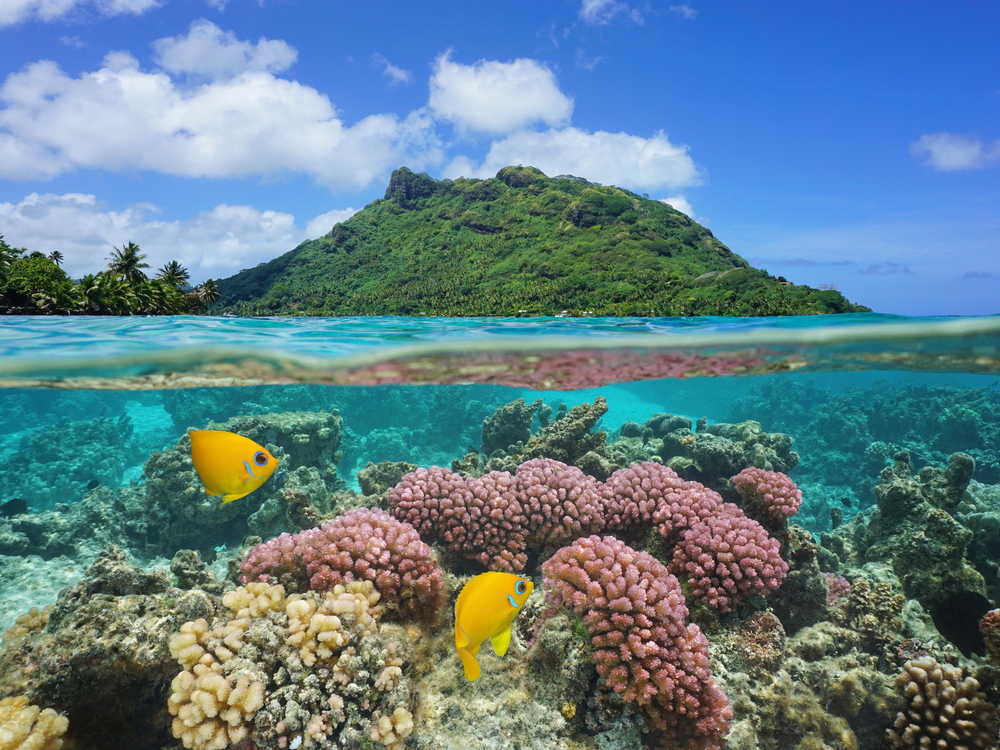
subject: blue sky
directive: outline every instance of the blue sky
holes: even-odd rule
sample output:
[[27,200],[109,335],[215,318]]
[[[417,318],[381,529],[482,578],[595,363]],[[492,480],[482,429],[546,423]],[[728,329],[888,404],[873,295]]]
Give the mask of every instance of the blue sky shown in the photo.
[[402,165],[439,177],[490,176],[507,164],[532,164],[551,175],[569,173],[667,200],[702,223],[750,263],[801,284],[836,286],[850,299],[882,312],[912,315],[970,315],[1000,313],[1000,4],[994,2],[691,2],[635,3],[618,0],[569,0],[495,3],[310,0],[0,0],[0,232],[11,245],[63,253],[71,276],[100,270],[114,245],[137,241],[155,268],[174,258],[189,266],[194,281],[224,277],[287,251],[383,194],[391,170]]

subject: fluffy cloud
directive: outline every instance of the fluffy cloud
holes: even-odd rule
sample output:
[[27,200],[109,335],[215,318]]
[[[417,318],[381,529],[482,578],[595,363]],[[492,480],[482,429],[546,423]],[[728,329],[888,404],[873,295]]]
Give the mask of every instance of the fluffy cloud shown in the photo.
[[693,208],[688,200],[682,196],[675,196],[669,198],[661,199],[662,202],[683,213],[692,219],[696,218]]
[[215,24],[203,19],[191,24],[187,35],[158,39],[153,45],[159,65],[167,72],[177,74],[184,73],[211,79],[233,77],[247,71],[264,71],[275,73],[286,69],[294,63],[298,52],[284,41],[261,38],[256,44],[238,40],[232,31],[224,32]]
[[1000,139],[990,144],[984,144],[980,138],[968,135],[940,132],[932,134],[924,135],[911,145],[910,150],[913,155],[921,159],[924,165],[942,171],[953,171],[967,169],[978,169],[1000,163]]
[[102,15],[111,16],[123,14],[140,14],[162,4],[157,0],[1,0],[0,5],[0,26],[12,25],[25,20],[32,19],[50,21],[89,6]]
[[445,177],[469,176],[482,177],[491,176],[504,166],[518,164],[535,166],[548,175],[572,174],[592,181],[635,189],[652,189],[693,185],[699,182],[698,169],[690,157],[686,146],[674,146],[661,131],[650,138],[600,131],[592,133],[573,127],[537,132],[520,131],[493,143],[483,164],[469,172],[472,163],[460,156],[446,168]]
[[344,220],[355,213],[354,209],[328,212],[307,222],[303,230],[290,214],[247,206],[219,205],[186,221],[160,221],[155,218],[157,208],[150,204],[139,204],[120,211],[103,211],[94,195],[73,193],[61,195],[32,193],[16,204],[0,202],[0,223],[4,228],[5,240],[11,245],[49,253],[56,249],[63,253],[65,270],[74,278],[103,269],[114,246],[133,241],[140,245],[153,272],[169,260],[177,260],[190,269],[193,282],[197,283],[209,277],[226,277],[237,271],[274,258],[290,250],[303,241],[329,232],[334,223]]
[[[297,82],[275,77],[271,70],[290,64],[296,53],[283,42],[242,43],[206,21],[194,24],[186,37],[165,39],[157,46],[165,71],[145,72],[128,52],[107,54],[101,69],[73,78],[49,61],[36,62],[7,77],[0,90],[0,177],[23,178],[49,177],[76,168],[152,170],[186,177],[263,175],[300,170],[329,187],[361,189],[405,160],[418,167],[437,157],[430,117],[418,112],[401,121],[392,114],[373,114],[349,126],[342,121],[326,95]],[[167,71],[181,71],[219,77],[195,87],[180,87]]]
[[680,17],[687,20],[694,19],[697,15],[697,10],[688,5],[684,4],[683,5],[669,6],[669,10],[673,12]]
[[453,122],[460,131],[474,131],[492,134],[505,134],[539,122],[555,127],[569,121],[574,101],[560,91],[551,69],[536,60],[518,59],[511,62],[483,61],[468,66],[453,62],[448,52],[437,59],[430,83],[430,107],[440,117]]

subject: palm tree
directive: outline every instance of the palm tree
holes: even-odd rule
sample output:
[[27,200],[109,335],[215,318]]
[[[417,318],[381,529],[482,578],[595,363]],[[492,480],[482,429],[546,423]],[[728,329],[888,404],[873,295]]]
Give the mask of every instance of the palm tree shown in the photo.
[[219,299],[220,295],[220,292],[216,283],[211,279],[206,279],[197,289],[198,296],[204,301],[207,306]]
[[62,266],[61,265],[64,258],[63,254],[58,250],[50,252],[48,258],[58,265]]
[[149,268],[148,264],[143,262],[147,256],[140,252],[139,246],[130,241],[123,245],[122,249],[115,247],[113,253],[106,258],[109,262],[108,271],[114,276],[122,279],[132,285],[147,280],[147,275],[140,269]]
[[190,275],[189,271],[176,260],[172,260],[160,268],[155,278],[166,282],[178,288],[186,286],[189,281]]

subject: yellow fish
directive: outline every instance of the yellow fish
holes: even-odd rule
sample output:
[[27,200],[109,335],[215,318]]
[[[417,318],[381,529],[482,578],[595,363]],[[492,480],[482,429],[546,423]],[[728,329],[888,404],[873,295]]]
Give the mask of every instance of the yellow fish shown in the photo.
[[512,623],[533,590],[533,581],[514,574],[502,572],[486,572],[473,578],[464,586],[457,599],[455,609],[455,637],[456,647],[463,664],[466,678],[470,681],[477,681],[481,671],[476,656],[483,642],[489,638],[497,655],[503,657],[509,645]]
[[257,489],[270,477],[278,466],[278,462],[270,452],[250,439],[232,432],[209,430],[190,430],[192,460],[196,471],[204,484],[207,493],[214,496],[222,495],[222,502],[227,503],[245,496]]

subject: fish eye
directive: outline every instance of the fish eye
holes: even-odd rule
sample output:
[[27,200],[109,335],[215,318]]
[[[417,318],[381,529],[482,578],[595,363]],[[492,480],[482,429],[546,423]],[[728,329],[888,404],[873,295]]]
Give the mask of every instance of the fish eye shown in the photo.
[[524,594],[526,590],[526,582],[523,580],[518,580],[515,585],[515,593],[519,595]]
[[263,466],[267,465],[268,461],[268,457],[266,453],[262,451],[260,451],[255,454],[254,458],[254,462],[259,466]]

